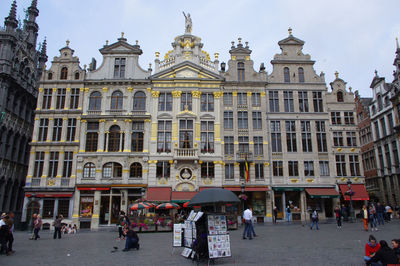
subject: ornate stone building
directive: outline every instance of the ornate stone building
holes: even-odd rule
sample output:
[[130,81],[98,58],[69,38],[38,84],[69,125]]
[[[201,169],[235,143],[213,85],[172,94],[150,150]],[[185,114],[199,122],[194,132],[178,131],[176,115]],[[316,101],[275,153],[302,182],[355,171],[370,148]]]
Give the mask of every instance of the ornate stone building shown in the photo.
[[33,0],[26,12],[26,17],[22,25],[18,23],[16,1],[13,1],[8,17],[5,18],[4,27],[0,27],[0,142],[0,212],[13,211],[17,214],[17,221],[20,217],[23,199],[23,189],[28,168],[29,150],[29,144],[32,136],[34,112],[38,93],[38,87],[43,66],[47,60],[46,51],[46,40],[37,51],[38,26],[35,20],[39,13],[36,0]]

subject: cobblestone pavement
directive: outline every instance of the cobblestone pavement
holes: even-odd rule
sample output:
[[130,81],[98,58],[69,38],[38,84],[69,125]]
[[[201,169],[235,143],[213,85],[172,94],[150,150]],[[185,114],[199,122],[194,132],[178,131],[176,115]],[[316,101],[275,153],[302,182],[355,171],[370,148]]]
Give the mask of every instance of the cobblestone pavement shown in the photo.
[[[363,232],[362,227],[362,222],[354,224],[344,224],[342,229],[337,229],[335,224],[321,224],[319,231],[315,230],[311,231],[308,226],[279,224],[275,225],[258,225],[255,229],[259,236],[250,241],[241,239],[242,229],[230,231],[231,241],[232,257],[216,260],[215,265],[363,265],[364,246],[371,232]],[[49,232],[41,232],[41,237],[38,241],[28,240],[29,236],[27,232],[16,232],[14,246],[16,252],[11,256],[0,256],[0,265],[55,265],[59,266],[68,265],[136,265],[197,265],[180,255],[182,248],[172,248],[172,233],[147,233],[139,234],[141,247],[139,251],[122,252],[124,241],[116,241],[117,233],[116,227],[107,231],[91,232],[82,231],[76,235],[67,235],[60,240],[54,240]],[[394,221],[380,228],[378,232],[372,232],[378,240],[384,239],[389,241],[393,238],[400,238],[400,222]],[[117,252],[111,253],[114,246],[118,247]]]

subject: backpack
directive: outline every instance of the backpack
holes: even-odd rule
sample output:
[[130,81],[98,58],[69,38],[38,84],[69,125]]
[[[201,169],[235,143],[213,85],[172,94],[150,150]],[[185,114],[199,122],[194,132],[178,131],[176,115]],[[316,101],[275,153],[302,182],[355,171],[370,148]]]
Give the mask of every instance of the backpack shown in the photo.
[[312,214],[312,218],[315,219],[319,218],[318,217],[318,214],[315,210]]

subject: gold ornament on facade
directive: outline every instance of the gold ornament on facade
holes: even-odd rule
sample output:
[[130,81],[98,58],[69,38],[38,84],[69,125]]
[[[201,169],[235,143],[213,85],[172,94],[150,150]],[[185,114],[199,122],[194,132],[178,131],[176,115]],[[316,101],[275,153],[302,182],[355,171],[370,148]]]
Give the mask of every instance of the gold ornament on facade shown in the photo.
[[247,96],[251,96],[252,94],[253,93],[249,91],[248,93],[247,91]]
[[209,185],[213,183],[212,179],[211,179],[207,177],[208,178],[203,179],[203,184],[205,184]]
[[260,93],[261,98],[262,97],[265,97],[266,96],[266,92],[264,91]]
[[353,152],[357,149],[354,148],[349,149]]
[[133,88],[132,87],[128,87],[127,90],[127,91],[132,92],[133,90]]
[[250,56],[245,56],[245,60],[248,61],[250,60]]
[[200,98],[200,97],[202,93],[201,91],[193,91],[191,92],[193,97],[196,98]]
[[309,183],[313,183],[315,180],[313,178],[309,178],[305,180],[307,181],[305,182]]
[[173,97],[176,98],[177,98],[181,97],[182,91],[173,91],[171,92]]
[[55,186],[56,184],[56,182],[54,178],[49,179],[47,181],[47,185],[50,186]]
[[219,92],[213,92],[214,96],[214,98],[221,98],[223,96],[223,92],[221,91]]
[[237,91],[233,91],[232,94],[233,96],[237,96]]
[[108,90],[108,89],[109,88],[105,87],[101,89],[105,92],[109,91]]
[[159,97],[160,93],[160,91],[153,91],[151,92],[152,96],[152,97],[157,98]]
[[160,52],[155,52],[155,56],[157,60],[158,58],[159,60]]
[[218,60],[219,56],[219,53],[214,53],[215,60]]
[[145,89],[149,92],[151,92],[152,88],[151,89],[150,87]]
[[55,92],[57,91],[57,88],[53,88],[52,91]]
[[343,149],[341,148],[337,148],[338,153],[339,152],[342,152]]
[[290,182],[293,183],[298,183],[299,181],[299,179],[290,179]]
[[202,49],[202,53],[205,54],[205,55],[208,61],[209,60],[210,62],[210,57],[209,53],[203,50]]
[[100,118],[99,123],[105,123],[107,121],[105,119],[101,119]]
[[236,60],[236,56],[231,56],[231,58],[234,62]]
[[43,88],[39,88],[39,92],[43,92],[44,89]]
[[167,60],[170,56],[170,55],[173,51],[174,50],[170,50],[165,54],[164,59],[165,60]]

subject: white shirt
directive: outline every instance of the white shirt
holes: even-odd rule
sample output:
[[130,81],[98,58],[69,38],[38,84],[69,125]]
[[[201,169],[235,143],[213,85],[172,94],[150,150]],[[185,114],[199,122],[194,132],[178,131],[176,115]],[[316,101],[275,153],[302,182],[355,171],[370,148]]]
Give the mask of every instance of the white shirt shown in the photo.
[[252,218],[252,211],[250,209],[246,209],[244,212],[243,217],[245,220],[251,220]]
[[2,218],[0,221],[0,227],[4,225],[6,225],[6,224]]

